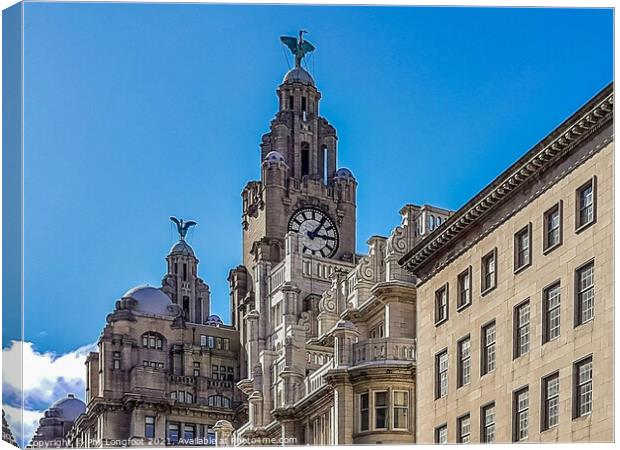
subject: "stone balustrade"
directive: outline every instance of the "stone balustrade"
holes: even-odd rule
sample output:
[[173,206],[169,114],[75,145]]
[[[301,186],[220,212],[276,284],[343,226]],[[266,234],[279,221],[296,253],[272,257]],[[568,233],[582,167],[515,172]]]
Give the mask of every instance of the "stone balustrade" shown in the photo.
[[367,362],[391,360],[415,361],[416,357],[416,340],[408,338],[376,338],[359,342],[353,345],[353,357],[355,365],[362,364]]

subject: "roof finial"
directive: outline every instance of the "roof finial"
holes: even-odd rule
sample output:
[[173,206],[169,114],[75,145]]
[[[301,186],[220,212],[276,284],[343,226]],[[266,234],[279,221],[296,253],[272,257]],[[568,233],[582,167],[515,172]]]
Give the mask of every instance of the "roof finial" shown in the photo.
[[179,233],[179,240],[184,241],[187,233],[190,227],[198,225],[196,224],[198,223],[194,221],[190,221],[184,222],[183,219],[177,219],[177,218],[173,216],[169,219],[176,224],[178,233]]
[[300,29],[299,34],[299,38],[292,37],[288,36],[281,36],[280,38],[283,43],[289,48],[295,57],[295,67],[297,68],[301,67],[302,60],[306,54],[311,52],[315,50],[315,48],[312,44],[307,41],[304,41],[303,34],[309,33],[305,30]]

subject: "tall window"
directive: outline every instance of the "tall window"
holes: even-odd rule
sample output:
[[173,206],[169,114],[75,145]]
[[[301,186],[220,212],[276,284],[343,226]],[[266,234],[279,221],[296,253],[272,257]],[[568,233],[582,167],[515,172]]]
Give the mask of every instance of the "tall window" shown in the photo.
[[177,423],[169,423],[168,428],[168,439],[170,443],[174,445],[178,444],[179,440],[179,424]]
[[543,327],[543,344],[557,338],[560,336],[560,321],[561,317],[560,308],[561,286],[559,281],[543,290],[543,312],[544,316]]
[[594,263],[593,261],[576,270],[576,326],[590,321],[593,317],[594,299]]
[[145,419],[145,438],[153,439],[155,436],[155,418],[152,416],[146,416]]
[[526,267],[531,264],[531,224],[528,225],[514,235],[514,249],[515,253],[514,258],[514,270],[517,271]]
[[574,365],[574,373],[573,377],[575,385],[574,388],[574,397],[573,401],[574,407],[574,417],[580,417],[591,413],[592,409],[592,357],[589,357],[578,362]]
[[196,429],[194,424],[189,424],[185,423],[184,426],[184,440],[186,444],[190,442],[190,445],[195,438],[195,433]]
[[360,431],[369,431],[369,393],[362,393],[359,398],[360,404]]
[[514,393],[513,400],[513,413],[514,435],[514,441],[520,441],[525,440],[528,436],[529,414],[529,388],[526,387]]
[[153,333],[146,333],[142,335],[142,346],[145,348],[149,348],[153,349],[162,350],[163,348],[163,339],[160,335]]
[[496,364],[496,334],[495,321],[482,328],[482,361],[481,374],[484,375],[495,370]]
[[201,335],[200,338],[200,344],[202,347],[206,347],[207,345],[207,336],[205,335]]
[[200,366],[201,366],[200,362],[194,362],[193,365],[193,376],[195,377],[199,377],[201,373],[200,370]]
[[596,217],[595,204],[595,190],[594,179],[592,179],[578,189],[576,197],[577,212],[576,217],[576,228],[579,229],[588,225],[594,222]]
[[440,426],[435,429],[435,442],[438,444],[447,444],[448,440],[447,435],[448,435],[447,424],[445,424]]
[[485,293],[491,290],[496,286],[497,278],[496,255],[496,251],[495,249],[489,253],[482,258],[482,277],[481,281],[482,287],[482,292]]
[[495,403],[493,402],[483,407],[481,411],[481,442],[486,443],[491,443],[495,442]]
[[446,396],[448,391],[448,354],[447,350],[446,350],[436,355],[436,398],[440,398]]
[[310,165],[310,148],[308,142],[302,142],[301,147],[301,175],[304,176],[309,175]]
[[462,416],[457,419],[457,442],[460,443],[466,444],[470,442],[471,427],[470,416],[471,415],[467,414]]
[[448,283],[441,288],[435,292],[435,323],[440,324],[448,319]]
[[118,370],[121,369],[121,353],[119,352],[113,352],[113,368],[114,370]]
[[543,379],[543,431],[557,425],[559,421],[559,375],[557,372],[548,376]]
[[457,379],[458,387],[461,387],[470,383],[471,375],[471,364],[470,337],[468,336],[459,341],[457,345],[458,358],[457,363],[457,367],[458,377]]
[[529,351],[530,335],[530,304],[528,300],[515,308],[514,318],[515,326],[515,342],[514,346],[515,358],[521,356]]
[[227,397],[220,395],[210,395],[207,400],[208,406],[219,407],[230,408],[231,404],[230,399]]
[[561,201],[545,212],[543,221],[544,223],[543,251],[547,251],[561,244],[562,236],[562,223],[561,221],[562,205]]
[[459,309],[471,303],[471,267],[470,267],[458,276],[457,309]]
[[380,391],[378,392],[374,392],[374,399],[375,421],[375,429],[383,429],[387,428],[387,412],[388,408],[387,397],[387,391]]
[[408,391],[393,391],[393,425],[394,429],[408,429],[409,395]]

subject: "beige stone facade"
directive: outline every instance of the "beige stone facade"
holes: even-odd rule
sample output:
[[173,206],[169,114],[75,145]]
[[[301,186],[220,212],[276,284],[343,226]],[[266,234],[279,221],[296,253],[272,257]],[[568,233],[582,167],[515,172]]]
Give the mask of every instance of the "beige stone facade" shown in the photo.
[[614,437],[613,325],[614,309],[613,274],[613,207],[614,197],[613,86],[609,86],[525,155],[400,261],[418,277],[417,290],[417,393],[417,441],[421,443],[446,442],[541,442],[612,441]]

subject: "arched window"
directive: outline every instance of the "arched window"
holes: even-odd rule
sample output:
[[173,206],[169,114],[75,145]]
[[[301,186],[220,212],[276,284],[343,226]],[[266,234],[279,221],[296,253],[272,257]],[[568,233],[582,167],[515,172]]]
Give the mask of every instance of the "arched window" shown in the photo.
[[142,348],[149,348],[159,350],[163,349],[164,342],[164,338],[160,334],[152,332],[147,332],[142,335]]
[[305,176],[309,175],[310,163],[310,148],[308,142],[302,142],[301,147],[301,176]]
[[217,407],[230,408],[231,404],[230,400],[229,398],[222,395],[212,395],[208,397],[208,405],[210,406]]

